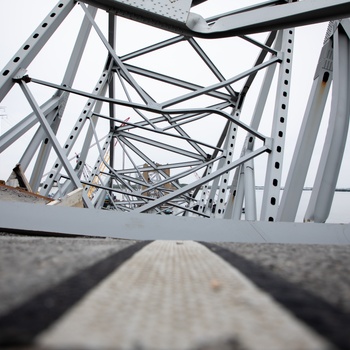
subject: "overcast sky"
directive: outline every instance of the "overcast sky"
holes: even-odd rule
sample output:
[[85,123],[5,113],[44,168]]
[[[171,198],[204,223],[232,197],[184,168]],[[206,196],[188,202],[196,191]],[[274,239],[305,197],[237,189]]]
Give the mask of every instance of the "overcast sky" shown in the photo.
[[[291,97],[289,111],[288,132],[285,159],[285,168],[289,166],[293,149],[305,108],[313,77],[328,23],[303,27],[296,30]],[[0,12],[1,16],[0,25],[0,66],[4,67],[11,58],[49,12],[57,4],[56,0],[13,0],[0,2]],[[74,36],[70,34],[75,32],[79,27],[83,14],[81,8],[78,5],[68,17],[60,29],[61,34],[57,34],[61,44],[54,46],[46,45],[47,56],[31,68],[29,75],[34,73],[36,77],[47,69],[57,72],[57,83],[64,70],[56,63],[51,65],[50,55],[62,57],[69,57],[70,49],[74,41]],[[1,118],[1,133],[6,131],[24,117],[28,111],[27,107],[16,104],[16,94],[11,92],[11,99],[8,95],[0,105],[6,107],[7,118]],[[193,8],[192,12],[199,12],[204,17],[226,12],[236,7],[246,6],[257,1],[210,0],[201,6]],[[152,41],[152,35],[157,35],[155,30],[140,34],[137,30],[127,32],[126,40],[118,48],[125,51],[132,50],[140,35],[144,37],[149,36]],[[12,166],[14,159],[9,159],[0,154],[0,179],[7,179],[9,173],[8,168]],[[338,183],[338,187],[350,187],[349,178],[346,172],[342,170]],[[321,136],[318,142],[314,164],[318,162],[317,156],[320,152],[322,147],[322,135],[328,123],[325,118],[321,130]],[[105,53],[99,57],[97,49],[93,58],[96,65],[102,65],[105,58]],[[246,61],[245,52],[235,49],[236,60]],[[22,151],[26,141],[18,144],[18,155]],[[350,160],[344,162],[343,168],[350,168]],[[232,60],[227,60],[227,72],[232,64]],[[308,178],[308,186],[312,185],[312,173]],[[50,96],[42,96],[43,101]],[[348,153],[349,145],[345,151]]]

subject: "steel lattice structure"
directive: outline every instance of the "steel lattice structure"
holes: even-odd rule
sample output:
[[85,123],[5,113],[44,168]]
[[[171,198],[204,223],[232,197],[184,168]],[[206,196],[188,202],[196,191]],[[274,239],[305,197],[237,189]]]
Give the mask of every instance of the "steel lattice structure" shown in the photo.
[[[331,206],[347,137],[349,118],[349,70],[350,2],[343,0],[306,0],[301,2],[272,0],[205,19],[195,13],[196,6],[205,1],[175,0],[152,1],[107,0],[85,1],[61,0],[53,9],[0,73],[0,101],[16,86],[20,87],[32,111],[15,126],[0,137],[0,151],[6,156],[19,139],[29,131],[35,129],[20,159],[15,159],[13,166],[19,163],[33,192],[59,199],[82,187],[84,207],[122,212],[146,213],[255,221],[294,221],[328,94],[333,83],[330,123],[305,221],[325,222]],[[280,194],[293,62],[294,26],[330,21],[296,147],[282,198]],[[31,76],[30,65],[75,6],[80,8],[84,17],[61,82]],[[118,53],[118,35],[128,35],[115,29],[118,17],[163,29],[165,39],[124,54]],[[206,47],[216,40],[224,50],[235,50],[232,44],[252,50],[242,70],[229,76],[217,67]],[[97,72],[95,85],[86,89],[74,82],[92,33],[105,52],[104,68],[91,66],[88,73]],[[264,180],[261,212],[257,212],[255,177],[263,172]],[[270,130],[266,129],[264,109],[272,94],[274,103]],[[39,103],[33,88],[50,90],[51,98]],[[103,31],[94,19],[101,10],[107,23]],[[174,65],[173,55],[177,52],[191,63],[183,71],[180,56]],[[247,103],[254,104],[251,115],[244,114]],[[265,165],[257,170],[254,164],[262,158]],[[259,84],[252,99],[250,95],[254,84]],[[72,113],[69,100],[77,101]],[[59,133],[65,135],[65,141],[59,141]]]

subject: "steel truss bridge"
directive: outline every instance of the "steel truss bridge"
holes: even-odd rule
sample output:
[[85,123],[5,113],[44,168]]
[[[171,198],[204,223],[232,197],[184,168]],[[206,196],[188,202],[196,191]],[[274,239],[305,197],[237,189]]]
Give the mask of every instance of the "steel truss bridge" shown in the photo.
[[[107,235],[130,238],[159,238],[169,231],[173,237],[237,240],[290,241],[350,241],[349,225],[324,225],[330,212],[348,133],[349,116],[350,48],[350,3],[346,0],[306,0],[302,1],[270,0],[205,18],[196,13],[196,9],[212,0],[92,0],[86,1],[60,0],[0,73],[0,102],[18,86],[32,111],[0,137],[1,158],[12,159],[14,168],[18,163],[28,182],[28,186],[34,193],[60,200],[80,189],[85,209],[40,206],[32,204],[1,202],[1,228],[9,230]],[[292,79],[295,27],[329,21],[308,102],[296,143],[293,155],[286,182],[282,185],[282,175],[287,127]],[[31,66],[50,43],[51,38],[78,7],[84,16],[60,82],[46,73],[38,76],[31,74]],[[304,218],[305,224],[294,224],[296,216],[326,103],[331,98],[329,124],[310,199]],[[84,65],[85,52],[92,40],[96,54],[104,56],[104,66],[95,65],[90,54],[88,66]],[[146,43],[128,52],[119,53],[119,37]],[[256,178],[263,179],[263,193],[261,211],[257,207]],[[27,142],[19,159],[12,156],[12,151],[28,133]],[[228,70],[215,62],[224,55],[235,69]],[[129,32],[126,23],[139,22],[138,33]],[[95,80],[93,84],[78,83],[83,69],[83,75]],[[244,64],[241,69],[233,60],[239,55],[243,58]],[[63,41],[56,54],[58,59],[66,47]],[[148,35],[156,30],[161,34],[150,41]],[[272,99],[274,107],[269,111],[267,105]],[[49,97],[42,102],[41,90]]]

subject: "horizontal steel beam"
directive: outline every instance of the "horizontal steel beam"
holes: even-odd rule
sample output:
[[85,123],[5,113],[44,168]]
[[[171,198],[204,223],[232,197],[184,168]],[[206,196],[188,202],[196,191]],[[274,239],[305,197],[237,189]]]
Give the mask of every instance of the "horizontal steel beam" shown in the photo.
[[286,3],[282,5],[270,6],[253,10],[230,15],[223,16],[213,23],[209,23],[200,16],[190,13],[187,25],[194,35],[206,37],[225,37],[277,30],[306,25],[342,18],[350,17],[350,2],[347,0],[303,0],[305,1]]
[[119,213],[115,211],[105,211],[81,208],[58,207],[16,202],[8,202],[0,201],[0,209],[1,215],[0,232],[14,232],[22,234],[49,235],[77,235],[99,237],[109,237],[129,239],[148,240],[160,239],[165,240],[184,240],[240,242],[254,243],[331,244],[346,245],[350,244],[350,224],[345,224],[282,223],[235,221],[234,226],[231,220],[204,219],[189,217],[179,217],[168,215],[152,215],[132,213]]
[[[238,126],[249,132],[254,136],[262,140],[266,139],[264,135],[251,128],[246,124],[242,122],[237,118],[221,110],[218,110],[214,108],[203,108],[171,109],[167,109],[158,104],[148,105],[144,105],[123,100],[114,99],[106,97],[98,96],[79,90],[66,87],[62,85],[55,84],[37,79],[28,77],[31,82],[50,87],[56,89],[87,97],[92,98],[98,101],[109,103],[114,103],[114,104],[150,112],[155,113],[172,115],[193,113],[197,114],[206,113],[216,114],[225,118],[234,123]],[[255,69],[248,70],[251,72],[261,69],[279,61],[279,58],[276,57],[260,65]],[[245,72],[240,74],[231,80],[240,80],[251,73]],[[220,83],[215,85],[215,88],[220,88],[226,84]],[[210,89],[214,89],[212,86]]]
[[[108,0],[85,0],[83,1],[97,7],[114,11],[117,15],[141,22],[183,35],[210,38],[215,38],[242,35],[288,28],[312,24],[342,18],[350,17],[350,2],[347,0],[306,0],[298,2],[274,1],[269,1],[249,7],[217,15],[213,18],[205,19],[201,16],[190,11],[189,1],[183,1],[176,4],[177,7],[182,6],[182,8],[174,8],[175,5],[168,3],[162,5],[168,9],[159,11],[153,5],[153,9],[143,1],[139,0],[130,1]],[[187,21],[183,20],[187,17]]]

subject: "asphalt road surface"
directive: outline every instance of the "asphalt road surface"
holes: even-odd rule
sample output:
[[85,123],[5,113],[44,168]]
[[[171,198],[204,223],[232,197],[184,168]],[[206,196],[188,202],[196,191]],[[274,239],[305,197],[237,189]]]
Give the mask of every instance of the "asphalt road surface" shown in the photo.
[[283,244],[209,243],[189,241],[142,241],[80,237],[52,237],[26,236],[2,233],[0,239],[0,348],[51,349],[168,349],[219,350],[236,349],[240,350],[263,349],[350,349],[350,245],[301,245]]

